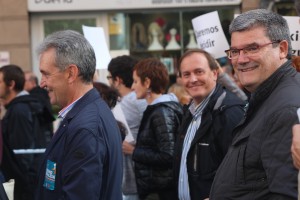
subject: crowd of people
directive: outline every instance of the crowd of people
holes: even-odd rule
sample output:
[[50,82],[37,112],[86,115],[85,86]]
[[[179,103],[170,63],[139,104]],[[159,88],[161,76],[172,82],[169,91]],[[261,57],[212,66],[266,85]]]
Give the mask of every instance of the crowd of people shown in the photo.
[[[287,23],[283,17],[273,12],[262,9],[256,9],[240,14],[230,23],[231,46],[226,52],[230,65],[222,69],[229,72],[234,83],[247,95],[247,100],[240,98],[236,93],[219,82],[220,66],[211,54],[201,49],[187,50],[178,61],[178,82],[170,87],[168,70],[158,58],[148,58],[138,59],[126,55],[113,58],[108,65],[108,85],[94,80],[96,61],[94,50],[88,41],[80,33],[70,30],[58,31],[47,36],[37,49],[39,57],[40,84],[35,73],[24,71],[17,65],[7,65],[0,68],[0,92],[1,104],[6,109],[1,120],[0,155],[0,177],[1,183],[15,178],[14,200],[92,199],[115,200],[182,200],[263,199],[298,199],[298,174],[300,167],[300,124],[297,111],[300,107],[300,89],[299,58],[292,55],[291,39]],[[61,109],[58,113],[59,125],[55,132],[52,125],[54,120],[51,104],[56,105]],[[0,183],[0,197],[5,199],[5,193]],[[46,152],[34,152],[42,148],[46,148]],[[24,149],[33,152],[24,153]]]

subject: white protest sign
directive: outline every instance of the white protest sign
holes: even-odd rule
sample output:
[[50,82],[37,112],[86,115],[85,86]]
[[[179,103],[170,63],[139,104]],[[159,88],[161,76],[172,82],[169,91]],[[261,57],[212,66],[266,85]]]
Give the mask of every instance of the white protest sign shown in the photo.
[[10,55],[8,51],[0,51],[0,67],[2,67],[2,66],[10,64]]
[[193,19],[192,20],[193,27],[197,42],[199,48],[200,48],[212,54],[215,58],[219,58],[227,56],[224,50],[229,49],[229,45],[221,25],[218,13],[217,11],[213,11],[215,12],[208,13],[197,17]]
[[300,17],[296,16],[284,16],[284,17],[287,21],[289,27],[290,33],[291,42],[292,48],[292,54],[298,56],[300,56],[300,37],[299,33],[300,27]]
[[115,107],[112,110],[114,116],[116,120],[117,120],[123,123],[123,124],[126,128],[127,130],[127,134],[125,138],[125,141],[132,144],[136,144],[134,143],[136,142],[131,132],[125,117],[124,112],[123,112],[120,104],[118,102]]
[[110,63],[111,58],[105,38],[104,29],[101,27],[94,27],[82,26],[83,31],[85,38],[89,41],[93,48],[95,52],[96,58],[96,69],[107,69],[108,65],[109,61]]

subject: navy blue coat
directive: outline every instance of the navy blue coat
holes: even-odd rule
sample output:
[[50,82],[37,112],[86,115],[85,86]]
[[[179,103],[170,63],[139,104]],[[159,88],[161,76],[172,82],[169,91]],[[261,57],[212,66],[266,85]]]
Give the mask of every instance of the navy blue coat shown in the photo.
[[121,192],[122,174],[122,160],[121,139],[117,124],[115,119],[107,105],[100,97],[98,92],[93,88],[79,100],[66,116],[54,136],[45,153],[45,155],[38,178],[38,186],[35,199],[40,200],[67,199],[78,200],[86,199],[93,200],[122,200]]
[[[190,196],[192,200],[195,200],[208,198],[210,189],[216,172],[230,145],[233,137],[232,132],[234,128],[241,120],[243,118],[245,102],[241,100],[234,94],[225,89],[219,84],[217,84],[216,88],[203,112],[201,119],[201,125],[197,130],[186,159],[189,185]],[[184,110],[184,114],[181,125],[177,132],[179,132],[176,145],[175,154],[174,170],[177,182],[179,178],[180,166],[184,140],[189,126],[193,119],[187,105]]]

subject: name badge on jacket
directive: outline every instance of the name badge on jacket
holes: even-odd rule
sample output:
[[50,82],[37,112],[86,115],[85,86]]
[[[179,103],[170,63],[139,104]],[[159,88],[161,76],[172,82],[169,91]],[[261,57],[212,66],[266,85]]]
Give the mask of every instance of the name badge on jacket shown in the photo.
[[43,186],[47,189],[49,190],[53,190],[55,189],[55,185],[56,169],[56,163],[50,160],[47,160],[45,176],[44,182]]

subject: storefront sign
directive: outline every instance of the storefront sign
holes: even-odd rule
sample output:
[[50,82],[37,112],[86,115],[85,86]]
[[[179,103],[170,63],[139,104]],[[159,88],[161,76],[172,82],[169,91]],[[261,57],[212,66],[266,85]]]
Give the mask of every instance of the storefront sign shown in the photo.
[[215,12],[208,13],[195,18],[192,21],[193,27],[197,42],[199,48],[204,50],[212,54],[215,58],[219,58],[227,56],[226,55],[224,51],[224,50],[229,48],[229,46],[228,42],[226,38],[220,22],[219,16],[217,11],[213,11]]
[[133,9],[170,8],[195,7],[218,6],[222,6],[239,5],[241,2],[241,0],[28,0],[28,12],[34,12],[63,11],[67,11],[100,10],[122,10]]
[[9,52],[5,51],[0,51],[0,67],[2,67],[2,66],[10,64],[10,56]]

